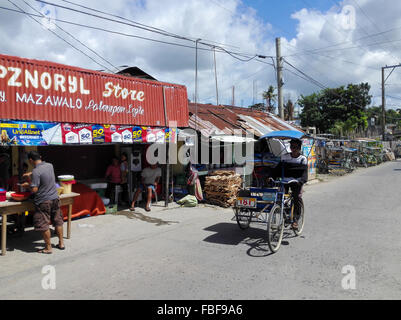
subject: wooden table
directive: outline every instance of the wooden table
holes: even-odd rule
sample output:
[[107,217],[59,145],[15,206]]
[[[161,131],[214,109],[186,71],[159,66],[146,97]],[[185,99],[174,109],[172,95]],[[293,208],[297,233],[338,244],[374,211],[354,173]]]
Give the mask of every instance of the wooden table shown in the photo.
[[[6,247],[7,225],[7,216],[14,214],[22,214],[28,211],[34,211],[34,203],[30,200],[28,201],[19,202],[15,201],[10,201],[0,202],[0,215],[2,215],[1,246],[1,255],[5,256],[6,252]],[[60,197],[60,206],[69,206],[68,214],[67,229],[67,239],[70,239],[71,231],[71,227],[72,205],[76,196],[77,198],[80,194],[77,193],[61,194]]]

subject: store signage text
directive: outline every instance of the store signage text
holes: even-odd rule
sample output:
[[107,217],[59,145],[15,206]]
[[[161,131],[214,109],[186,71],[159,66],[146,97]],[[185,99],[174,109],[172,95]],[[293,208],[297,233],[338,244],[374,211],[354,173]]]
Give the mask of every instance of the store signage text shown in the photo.
[[13,87],[23,87],[28,88],[32,87],[36,89],[40,88],[46,90],[54,89],[56,91],[66,92],[67,91],[72,94],[78,92],[83,95],[90,95],[90,90],[86,89],[83,77],[70,76],[66,77],[60,74],[51,74],[47,72],[43,72],[39,75],[38,71],[34,69],[33,74],[28,70],[22,70],[21,68],[13,67],[7,67],[7,68],[0,64],[0,79],[8,79],[7,85]]
[[129,95],[131,98],[131,100],[136,101],[136,100],[140,101],[144,101],[145,99],[145,94],[143,91],[129,90],[130,89],[120,87],[118,83],[116,86],[113,82],[107,82],[105,85],[106,90],[103,93],[103,97],[109,97],[114,93],[115,98],[119,98],[126,99]]
[[31,103],[37,105],[50,105],[56,107],[65,107],[73,109],[75,108],[80,109],[82,108],[82,100],[78,98],[74,100],[71,98],[62,97],[58,96],[49,96],[45,97],[41,94],[29,94],[29,95],[25,93],[21,95],[16,91],[16,102]]

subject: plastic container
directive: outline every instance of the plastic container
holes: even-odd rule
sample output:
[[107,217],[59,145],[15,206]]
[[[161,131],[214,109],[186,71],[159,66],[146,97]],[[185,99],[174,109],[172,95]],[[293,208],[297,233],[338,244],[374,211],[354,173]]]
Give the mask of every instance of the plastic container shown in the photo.
[[75,184],[75,180],[71,180],[73,181],[60,181],[60,184],[63,189],[63,194],[67,194],[72,193],[72,185]]
[[24,201],[28,199],[29,199],[29,198],[31,194],[30,192],[20,192],[18,193],[12,193],[11,196],[13,200],[18,201]]
[[101,198],[105,206],[109,205],[110,201],[110,199],[109,198],[105,198],[103,197]]
[[0,202],[2,202],[6,201],[6,193],[7,193],[5,189],[0,189]]

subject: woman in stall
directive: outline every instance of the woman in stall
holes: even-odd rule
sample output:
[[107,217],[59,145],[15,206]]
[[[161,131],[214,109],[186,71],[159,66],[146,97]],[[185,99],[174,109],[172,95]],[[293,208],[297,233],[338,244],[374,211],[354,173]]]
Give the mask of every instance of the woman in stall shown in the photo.
[[119,160],[116,156],[112,158],[112,162],[108,167],[105,176],[107,182],[106,197],[110,199],[110,204],[114,204],[115,200],[115,190],[116,186],[121,184],[121,170]]

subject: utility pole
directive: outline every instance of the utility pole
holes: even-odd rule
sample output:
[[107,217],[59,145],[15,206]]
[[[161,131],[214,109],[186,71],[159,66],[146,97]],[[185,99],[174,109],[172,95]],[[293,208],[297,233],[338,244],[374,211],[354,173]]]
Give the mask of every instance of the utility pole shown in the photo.
[[216,91],[216,98],[217,104],[216,104],[218,107],[219,103],[218,86],[217,78],[217,74],[216,59],[216,47],[214,47],[214,59],[215,75]]
[[195,59],[195,110],[196,117],[195,126],[195,131],[197,131],[198,113],[198,105],[197,101],[198,91],[198,42],[202,39],[198,39],[196,40]]
[[385,71],[385,67],[382,67],[382,139],[384,142],[385,138],[385,77],[384,79]]
[[232,106],[236,105],[235,104],[235,86],[233,86],[232,89]]
[[[385,83],[395,69],[395,68],[400,67],[401,67],[401,64],[397,64],[399,65],[388,66],[382,67],[382,136],[383,142],[385,139],[385,125],[386,121],[385,116]],[[385,79],[385,69],[392,69],[388,76]]]
[[282,88],[283,84],[282,75],[283,66],[281,54],[281,40],[280,38],[276,38],[276,53],[277,73],[277,78],[278,98],[278,104],[279,118],[284,119],[283,101]]

